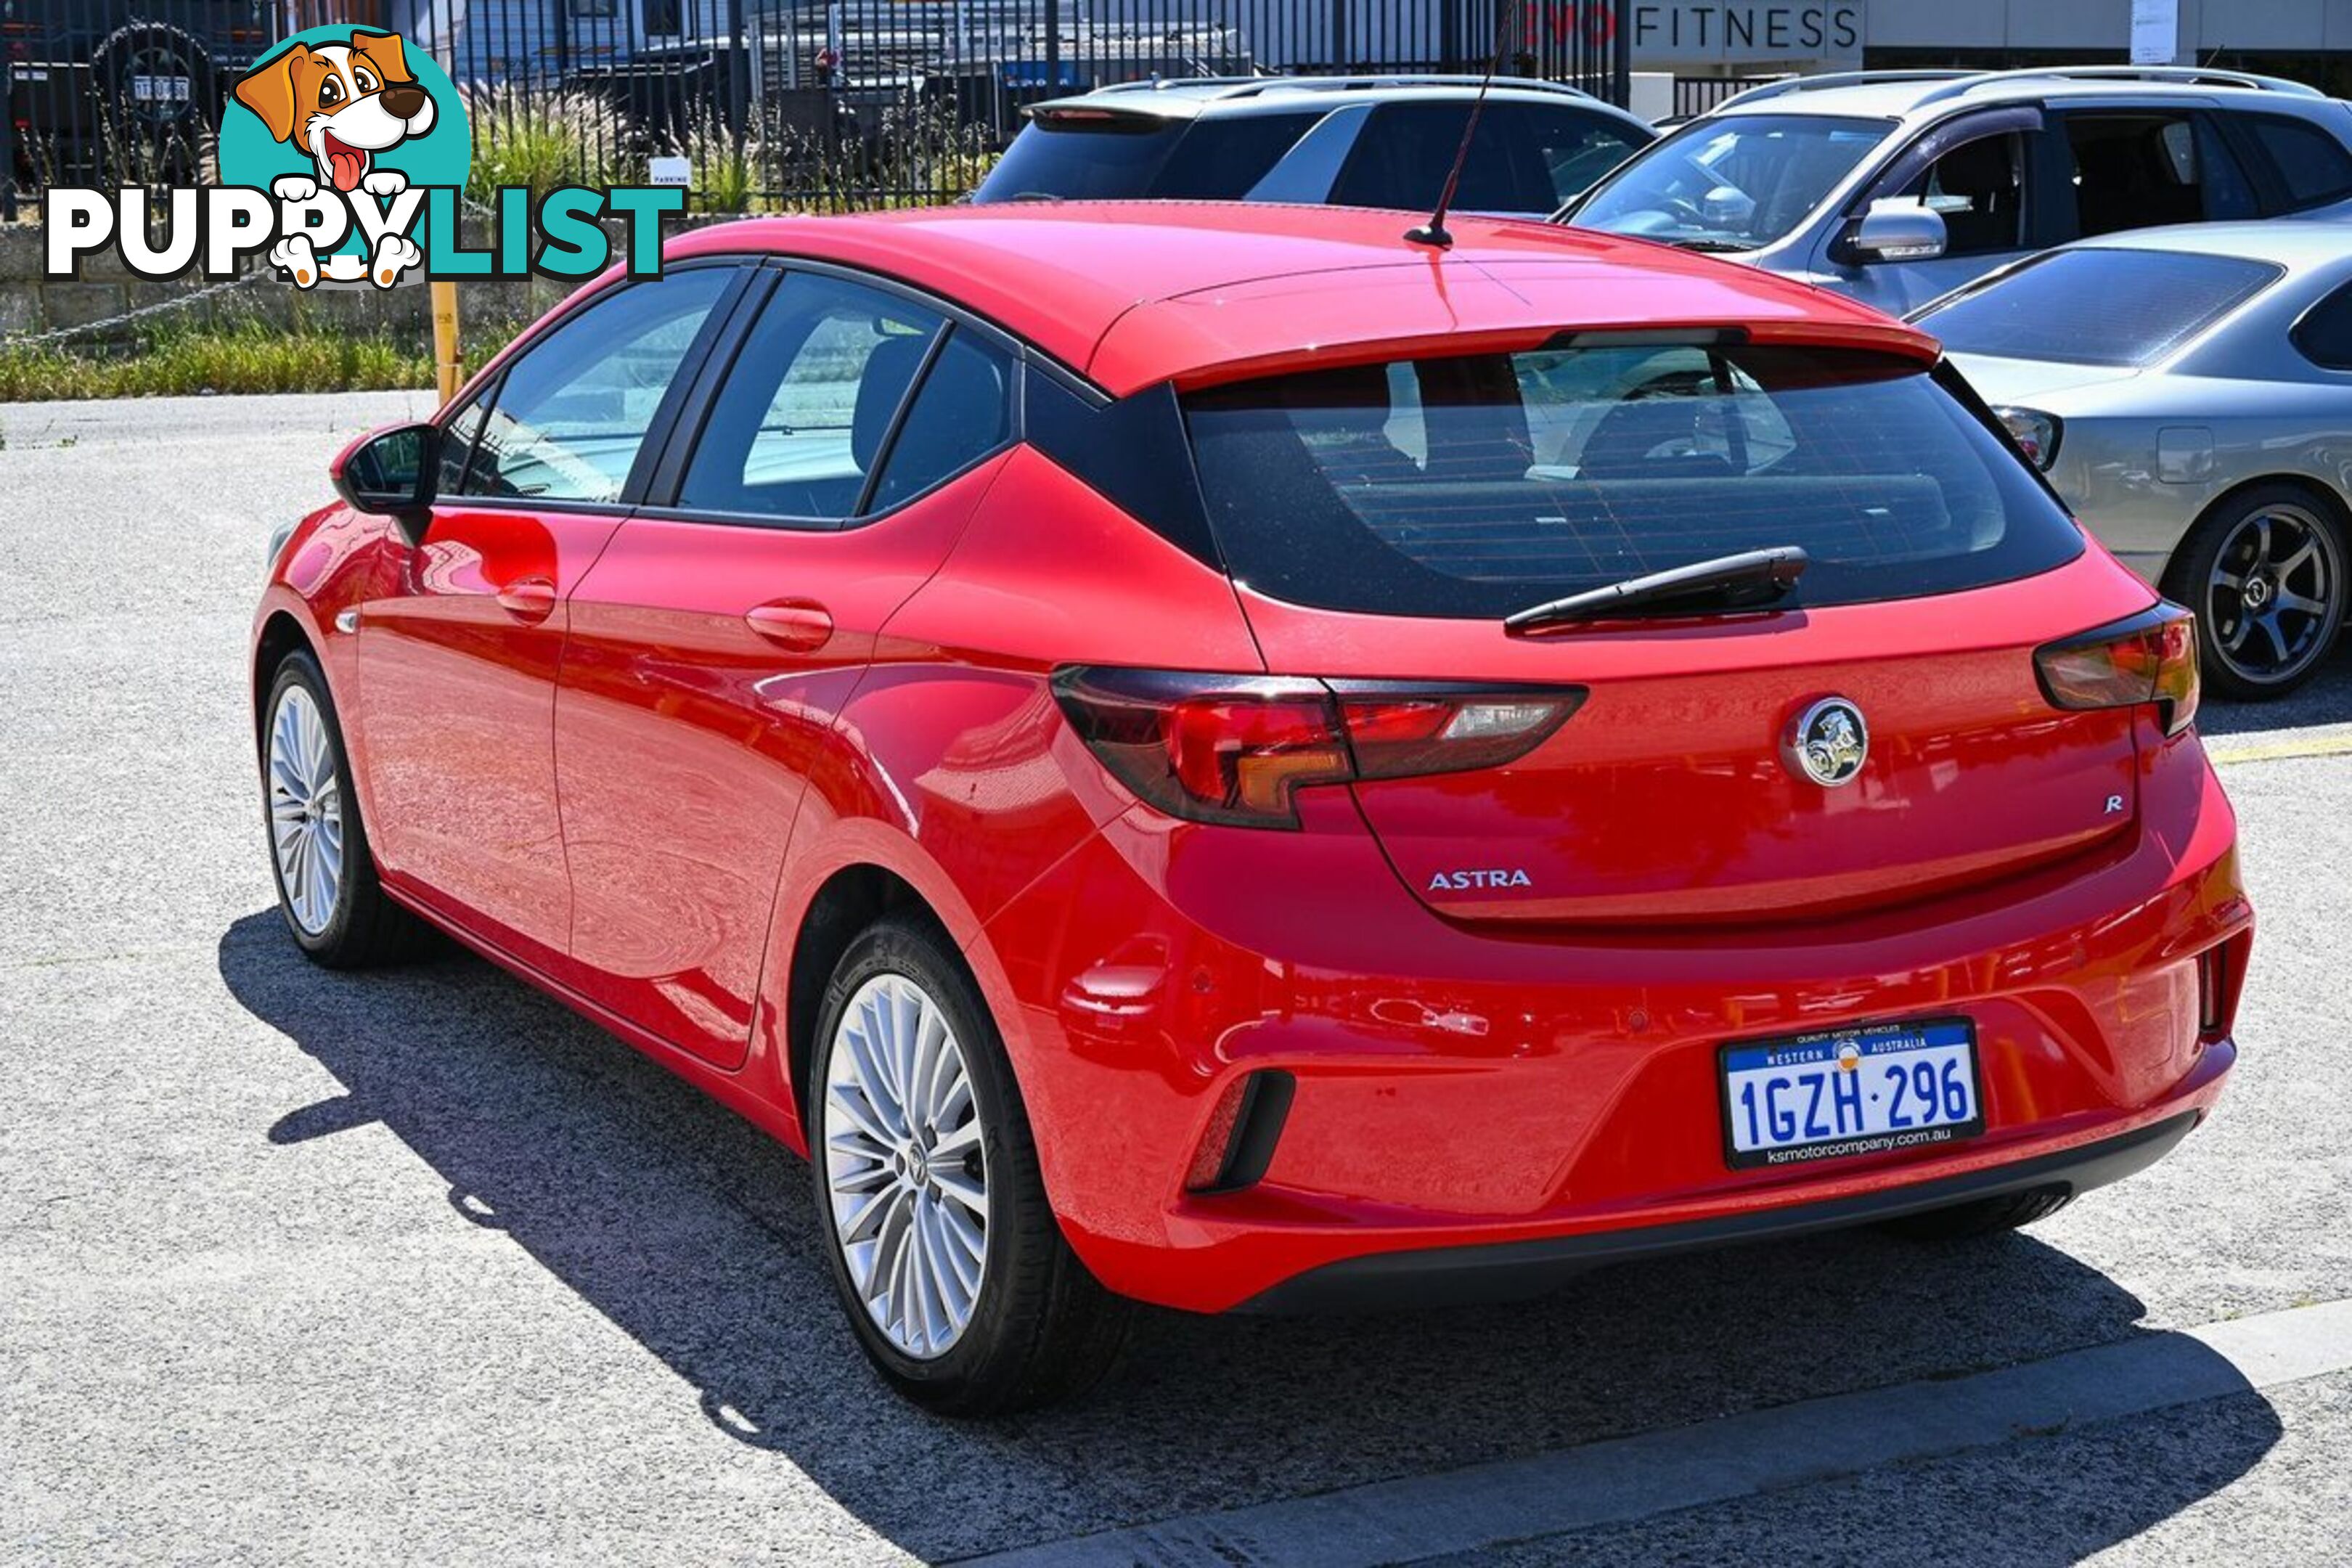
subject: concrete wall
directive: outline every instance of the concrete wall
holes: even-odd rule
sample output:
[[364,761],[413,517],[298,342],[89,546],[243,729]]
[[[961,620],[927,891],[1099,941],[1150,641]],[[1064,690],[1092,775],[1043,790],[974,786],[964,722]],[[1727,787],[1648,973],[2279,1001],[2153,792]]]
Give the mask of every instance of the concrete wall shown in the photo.
[[[1950,0],[1865,0],[1865,46],[1874,47],[2114,49],[2120,63],[2126,57],[2130,33],[2131,0],[1973,0],[1958,5]],[[2179,0],[2179,37],[2185,48],[2192,44],[2200,56],[2214,49],[2279,51],[2352,50],[2352,0]]]

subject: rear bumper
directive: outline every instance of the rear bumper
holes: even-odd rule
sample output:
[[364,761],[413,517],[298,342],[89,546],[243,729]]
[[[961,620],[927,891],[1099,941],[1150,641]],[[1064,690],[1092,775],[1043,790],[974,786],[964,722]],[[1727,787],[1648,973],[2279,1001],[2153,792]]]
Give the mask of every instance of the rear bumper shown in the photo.
[[1981,1199],[2061,1189],[2072,1197],[2139,1172],[2171,1152],[2202,1119],[2202,1110],[2189,1110],[2095,1143],[1934,1180],[1779,1208],[1712,1218],[1506,1243],[1424,1248],[1380,1253],[1340,1260],[1293,1277],[1242,1304],[1236,1310],[1254,1313],[1339,1312],[1402,1305],[1435,1306],[1517,1300],[1549,1292],[1580,1273],[1612,1263],[1871,1224]]
[[[1188,828],[1139,809],[1116,819],[990,917],[971,945],[974,967],[1012,1052],[1057,1219],[1084,1262],[1113,1291],[1199,1312],[1490,1292],[1481,1275],[1519,1293],[1559,1273],[1618,1257],[1856,1223],[2057,1179],[2095,1186],[2149,1161],[2216,1102],[2234,1057],[2228,1017],[2206,1017],[2201,956],[2225,947],[2239,974],[2252,919],[2236,873],[2232,816],[2201,752],[2186,736],[2142,757],[2140,840],[2127,854],[1851,920],[1728,930],[1546,935],[1474,929],[1433,916],[1399,879],[1368,833]],[[1773,1169],[1731,1170],[1724,1153],[1719,1061],[1723,1046],[1848,1025],[1953,1015],[1975,1023],[1987,1130],[1976,1140]],[[1228,1089],[1255,1071],[1286,1072],[1296,1087],[1260,1178],[1236,1190],[1187,1191]]]

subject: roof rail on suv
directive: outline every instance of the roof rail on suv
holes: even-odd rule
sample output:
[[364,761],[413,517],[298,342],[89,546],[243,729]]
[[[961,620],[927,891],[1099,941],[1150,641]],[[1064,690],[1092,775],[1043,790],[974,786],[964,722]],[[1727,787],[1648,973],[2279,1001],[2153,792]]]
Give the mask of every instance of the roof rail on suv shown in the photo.
[[2194,67],[2108,65],[2034,67],[1992,71],[1927,69],[1849,71],[1795,77],[1756,86],[1721,100],[1710,112],[1806,92],[1849,87],[1918,82],[1937,84],[1919,97],[1916,104],[1922,106],[1961,97],[1987,84],[2039,79],[2165,83],[2188,86],[2224,87],[2324,99],[2327,94],[2305,83],[2239,71]]
[[[1173,78],[1106,85],[1080,97],[1214,88],[1213,99],[1226,100],[1256,97],[1276,89],[1333,92],[1365,91],[1422,88],[1477,88],[1486,79],[1479,75],[1391,73],[1380,75],[1281,75]],[[1497,75],[1493,84],[1498,88],[1531,91],[1591,101],[1594,95],[1571,86],[1546,79]]]
[[1843,71],[1791,77],[1751,87],[1720,100],[1710,112],[1737,105],[1753,103],[1797,93],[1844,87],[1918,82],[1942,82],[1970,79],[1985,74],[1948,68],[1921,68]]
[[1102,96],[1115,94],[1160,92],[1177,88],[1243,86],[1262,79],[1252,76],[1207,76],[1203,77],[1152,78],[1107,84],[1090,89],[1082,96]]
[[1923,95],[1918,102],[1923,105],[1960,96],[1984,83],[2036,79],[2165,83],[2176,85],[2219,87],[2277,92],[2286,95],[2324,99],[2326,95],[2315,88],[2294,81],[2238,71],[2193,67],[2134,66],[2099,66],[2039,67],[1979,73]]

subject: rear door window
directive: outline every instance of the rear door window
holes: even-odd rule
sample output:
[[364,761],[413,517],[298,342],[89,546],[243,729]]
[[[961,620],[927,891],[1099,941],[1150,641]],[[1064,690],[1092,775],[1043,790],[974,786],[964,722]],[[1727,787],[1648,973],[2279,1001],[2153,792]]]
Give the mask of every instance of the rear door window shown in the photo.
[[1951,592],[2035,574],[2075,557],[2081,534],[1998,437],[1922,364],[1885,355],[1793,348],[1641,345],[1431,359],[1309,373],[1192,394],[1185,408],[1212,531],[1229,570],[1250,588],[1307,606],[1402,616],[1491,617],[1588,588],[1734,552],[1793,544],[1813,556],[1797,601],[1820,605]]
[[2315,125],[2281,116],[2258,114],[2242,117],[2239,122],[2247,128],[2276,173],[2284,204],[2283,210],[2296,211],[2352,197],[2352,155],[2338,140]]
[[2074,236],[2087,237],[2134,228],[2256,216],[2257,205],[2250,180],[2210,121],[2200,113],[2135,110],[2070,111],[2060,117],[2062,136],[2073,164]]
[[888,436],[946,321],[939,313],[888,292],[831,276],[793,272],[780,284],[743,345],[703,428],[676,502],[681,508],[753,517],[835,522],[856,515]]
[[954,328],[931,362],[890,445],[867,511],[879,512],[896,507],[954,476],[1002,447],[1011,438],[1014,360],[1004,349],[968,327]]
[[2092,247],[2046,254],[1917,318],[1918,323],[1955,353],[2103,366],[2138,366],[2156,363],[2219,321],[2284,275],[2276,265],[2205,254]]

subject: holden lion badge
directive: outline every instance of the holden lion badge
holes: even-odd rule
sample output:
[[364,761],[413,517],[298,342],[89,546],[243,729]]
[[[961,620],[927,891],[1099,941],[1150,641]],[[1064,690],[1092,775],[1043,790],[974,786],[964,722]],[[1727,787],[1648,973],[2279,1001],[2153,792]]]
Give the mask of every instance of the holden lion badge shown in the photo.
[[1859,774],[1868,753],[1868,731],[1860,709],[1844,698],[1830,697],[1812,703],[1791,724],[1783,743],[1784,758],[1796,773],[1827,788],[1846,784]]

